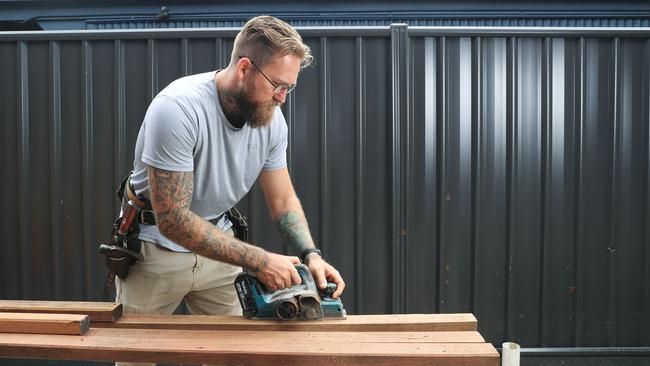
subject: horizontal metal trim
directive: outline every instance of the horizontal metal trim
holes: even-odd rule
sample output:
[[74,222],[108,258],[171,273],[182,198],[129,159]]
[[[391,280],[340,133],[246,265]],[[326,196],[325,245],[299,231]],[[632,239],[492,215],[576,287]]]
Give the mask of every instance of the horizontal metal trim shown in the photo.
[[378,37],[390,37],[391,32],[390,30],[391,26],[359,26],[351,27],[329,26],[302,26],[294,27],[304,36],[355,36]]
[[[462,1],[454,3],[450,2],[423,2],[414,10],[413,1],[404,3],[383,1],[369,2],[352,2],[334,7],[324,3],[313,1],[294,3],[282,1],[270,1],[260,6],[239,6],[223,2],[194,2],[186,5],[181,2],[175,2],[166,16],[174,18],[204,19],[210,17],[217,17],[227,19],[248,19],[253,14],[264,13],[285,19],[304,18],[311,19],[322,17],[361,18],[359,17],[378,18],[401,16],[423,17],[438,16],[468,17],[473,16],[505,16],[510,17],[533,16],[588,16],[595,17],[602,16],[646,15],[649,8],[647,4],[639,1],[627,2],[620,4],[600,0],[586,5],[579,1],[569,1],[561,3],[548,4],[542,1],[515,2],[511,1],[501,2],[497,8],[491,2],[480,2]],[[78,17],[79,12],[90,17],[103,17],[123,15],[137,17],[160,17],[160,6],[149,0],[130,1],[117,7],[114,2],[97,0],[80,4],[79,2],[54,0],[45,1],[39,0],[2,0],[3,6],[9,12],[18,12],[26,8],[38,6],[45,10],[35,19],[66,18]]]
[[234,37],[241,28],[193,28],[185,29],[181,28],[167,29],[149,29],[145,30],[139,29],[107,30],[72,30],[50,31],[28,31],[6,32],[0,32],[0,40],[97,40],[134,39],[158,39],[181,38],[205,38]]
[[526,36],[544,36],[567,37],[582,37],[586,36],[593,37],[646,37],[650,36],[650,28],[646,27],[469,27],[465,26],[459,27],[435,27],[413,26],[408,28],[408,33],[410,37],[427,36],[488,36],[495,37]]
[[[467,9],[466,11],[423,10],[417,12],[409,11],[346,11],[338,12],[334,11],[326,12],[298,12],[286,13],[278,12],[269,14],[290,22],[301,21],[342,20],[378,21],[400,19],[425,20],[454,19],[497,19],[502,20],[535,19],[617,19],[637,18],[642,19],[650,18],[648,10],[605,10],[594,11],[584,10],[576,11],[550,10],[546,11],[508,10],[491,11]],[[171,13],[168,21],[239,21],[244,22],[254,13],[207,13],[202,12],[194,14],[179,14]],[[90,15],[87,22],[123,21],[159,21],[159,14],[126,15],[122,14],[96,15]],[[41,16],[34,19],[39,20],[76,20],[84,17],[76,16]]]
[[[39,41],[48,40],[83,40],[148,39],[199,38],[214,38],[229,37],[234,38],[241,28],[235,27],[226,27],[222,28],[186,28],[156,29],[131,29],[109,30],[71,30],[49,31],[30,31],[0,32],[0,40],[22,41],[29,40]],[[303,37],[316,36],[364,36],[371,37],[375,36],[384,37],[390,37],[390,26],[365,26],[363,27],[296,27]]]
[[620,357],[627,356],[650,356],[650,347],[568,347],[564,348],[521,348],[520,351],[522,357],[579,357],[592,356],[603,357],[616,356]]
[[[412,37],[439,36],[487,36],[498,37],[520,36],[595,37],[650,37],[650,28],[620,27],[600,27],[596,28],[580,27],[433,27],[413,26],[408,28],[408,35]],[[233,27],[227,28],[184,28],[162,29],[86,30],[38,31],[0,32],[0,40],[92,40],[115,39],[149,39],[190,38],[207,38],[234,37],[241,28]],[[369,36],[388,37],[390,33],[390,26],[377,26],[375,27],[296,27],[303,36]]]

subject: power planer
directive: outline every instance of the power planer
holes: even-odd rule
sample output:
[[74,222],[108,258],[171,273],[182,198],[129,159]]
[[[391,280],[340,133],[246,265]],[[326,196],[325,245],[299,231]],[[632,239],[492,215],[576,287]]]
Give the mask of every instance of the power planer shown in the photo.
[[289,288],[270,292],[257,278],[253,272],[245,271],[237,276],[234,283],[243,312],[244,316],[257,319],[306,320],[315,320],[327,318],[346,319],[346,312],[340,299],[334,299],[330,296],[336,291],[336,284],[330,283],[322,291],[318,288],[307,266],[298,263],[295,267],[301,277],[302,283]]

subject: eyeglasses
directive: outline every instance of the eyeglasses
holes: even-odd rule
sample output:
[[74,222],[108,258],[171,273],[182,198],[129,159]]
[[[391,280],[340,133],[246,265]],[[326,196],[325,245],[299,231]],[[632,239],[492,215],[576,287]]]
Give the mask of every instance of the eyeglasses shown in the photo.
[[[277,95],[284,91],[288,94],[295,89],[296,85],[297,84],[277,84],[270,80],[254,62],[248,57],[247,57],[251,63],[260,73],[274,88],[273,93]],[[240,59],[247,56],[239,56]]]

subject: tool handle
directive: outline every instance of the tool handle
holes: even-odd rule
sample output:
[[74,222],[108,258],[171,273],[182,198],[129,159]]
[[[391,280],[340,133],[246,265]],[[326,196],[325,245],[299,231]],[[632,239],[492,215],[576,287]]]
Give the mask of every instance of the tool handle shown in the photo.
[[126,236],[135,218],[138,211],[138,208],[132,200],[129,200],[126,204],[123,210],[122,219],[120,225],[118,229],[118,234],[122,236]]
[[319,295],[324,299],[331,299],[332,294],[336,291],[337,287],[338,286],[334,283],[330,283],[328,282],[326,287],[322,289],[318,288]]
[[298,273],[301,278],[301,284],[305,284],[309,282],[313,282],[313,280],[309,281],[312,276],[310,271],[308,267],[301,263],[300,264],[296,264],[295,267]]
[[128,256],[135,258],[139,260],[143,260],[143,256],[139,253],[137,253],[127,248],[119,246],[113,245],[101,244],[99,248],[99,253],[110,257],[115,259],[119,259]]

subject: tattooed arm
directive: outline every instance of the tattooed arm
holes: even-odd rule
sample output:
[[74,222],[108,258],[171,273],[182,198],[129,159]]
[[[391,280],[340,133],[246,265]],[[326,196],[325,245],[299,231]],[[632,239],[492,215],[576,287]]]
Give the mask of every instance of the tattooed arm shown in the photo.
[[300,284],[300,278],[293,265],[299,262],[298,258],[279,255],[267,252],[261,248],[248,244],[226,234],[204,219],[189,210],[193,193],[193,173],[168,171],[149,167],[148,172],[149,185],[152,205],[156,216],[156,222],[161,234],[189,250],[206,257],[248,268],[256,272],[259,279],[272,290],[289,287],[293,284]]
[[[259,179],[271,216],[281,238],[296,254],[300,254],[306,249],[315,247],[301,204],[293,188],[287,168],[273,171],[263,171],[260,175]],[[316,253],[310,253],[305,259],[319,287],[324,288],[328,281],[337,284],[337,290],[332,296],[336,299],[343,291],[345,284],[339,273],[335,268],[325,261]]]

